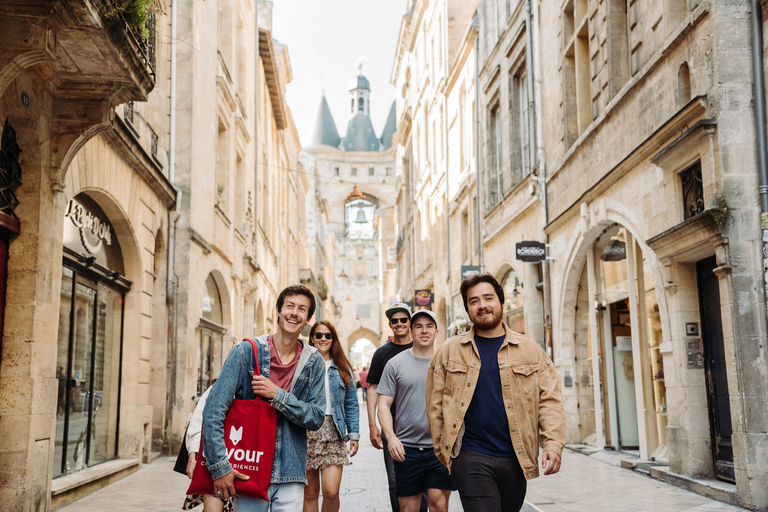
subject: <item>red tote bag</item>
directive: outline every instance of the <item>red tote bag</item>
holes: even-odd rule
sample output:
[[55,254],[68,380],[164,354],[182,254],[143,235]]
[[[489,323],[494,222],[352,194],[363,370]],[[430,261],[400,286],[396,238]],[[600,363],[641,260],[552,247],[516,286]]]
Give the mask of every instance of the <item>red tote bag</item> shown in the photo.
[[[234,469],[251,478],[247,480],[235,479],[234,483],[237,494],[269,501],[268,495],[274,456],[276,432],[277,411],[267,402],[258,397],[250,400],[234,400],[227,414],[224,427],[225,442],[228,460]],[[203,451],[202,438],[192,479],[187,494],[214,494],[213,480],[207,466]],[[257,346],[253,340],[248,339],[253,348],[255,360],[255,375],[260,375]]]

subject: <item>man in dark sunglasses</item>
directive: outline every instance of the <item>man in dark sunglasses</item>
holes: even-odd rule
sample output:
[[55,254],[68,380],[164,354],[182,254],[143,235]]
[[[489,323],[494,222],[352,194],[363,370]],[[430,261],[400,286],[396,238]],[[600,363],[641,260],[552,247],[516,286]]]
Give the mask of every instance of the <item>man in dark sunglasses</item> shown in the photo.
[[[373,356],[367,378],[368,385],[367,394],[367,407],[371,442],[374,447],[383,450],[385,465],[387,473],[390,499],[393,512],[400,512],[399,502],[395,492],[395,479],[394,462],[388,449],[386,439],[382,437],[381,432],[377,424],[377,389],[385,367],[391,358],[413,346],[410,328],[411,309],[407,303],[393,303],[385,313],[393,333],[391,341],[378,348]],[[420,512],[427,512],[427,500],[423,495]],[[392,417],[395,417],[396,403],[391,408]]]

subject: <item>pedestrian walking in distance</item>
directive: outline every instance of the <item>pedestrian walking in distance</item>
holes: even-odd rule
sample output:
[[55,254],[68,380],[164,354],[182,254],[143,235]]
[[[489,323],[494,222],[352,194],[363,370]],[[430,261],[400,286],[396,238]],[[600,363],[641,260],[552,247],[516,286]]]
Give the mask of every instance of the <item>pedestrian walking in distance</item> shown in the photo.
[[362,390],[362,398],[365,403],[367,400],[367,394],[368,384],[367,379],[369,371],[368,370],[368,366],[364,366],[360,373],[360,383]]
[[[307,432],[307,485],[304,490],[303,512],[318,512],[319,495],[322,481],[322,512],[338,512],[340,505],[339,492],[344,465],[350,465],[349,458],[357,453],[359,445],[359,408],[353,370],[342,348],[335,327],[325,319],[315,323],[310,330],[310,344],[316,348],[325,361],[325,393],[326,403],[324,423],[318,431]],[[346,440],[351,444],[348,452],[346,445]]]
[[[419,310],[414,313],[410,321],[413,347],[392,358],[387,364],[377,389],[378,397],[378,413],[383,433],[387,440],[389,452],[394,461],[396,480],[396,490],[401,512],[418,512],[421,505],[422,493],[427,492],[428,505],[430,512],[447,512],[450,493],[456,488],[447,469],[436,457],[429,431],[425,398],[427,377],[431,360],[434,354],[434,342],[438,333],[436,316],[431,310]],[[397,415],[394,420],[389,409],[397,401]]]
[[[366,379],[368,384],[367,393],[367,410],[371,443],[375,448],[383,450],[391,506],[393,512],[400,512],[399,502],[396,493],[396,480],[393,460],[388,449],[386,438],[382,438],[380,429],[377,425],[377,411],[378,400],[377,388],[386,364],[396,355],[411,348],[413,344],[411,337],[410,322],[411,309],[406,303],[394,303],[385,312],[393,333],[392,341],[378,348],[373,355]],[[424,495],[420,512],[427,512],[427,499]],[[396,417],[396,403],[391,406],[392,418]]]
[[235,494],[234,479],[246,477],[232,467],[226,454],[224,423],[233,399],[254,399],[259,396],[268,401],[277,411],[277,439],[268,493],[269,501],[239,495],[235,501],[235,512],[293,512],[302,496],[306,481],[307,453],[307,430],[317,430],[323,425],[326,402],[324,387],[325,366],[322,357],[317,350],[299,339],[300,332],[308,323],[315,311],[315,295],[305,286],[293,285],[283,290],[278,297],[276,306],[277,332],[256,337],[257,356],[261,374],[254,376],[254,355],[251,343],[247,341],[239,343],[233,348],[226,360],[216,384],[212,387],[203,413],[203,450],[214,484],[215,495],[224,499]]
[[533,339],[514,332],[501,320],[504,301],[503,289],[490,273],[469,276],[462,282],[461,292],[465,308],[474,326],[469,332],[449,339],[437,352],[430,365],[427,382],[428,422],[437,457],[451,471],[465,512],[517,512],[522,507],[527,487],[527,480],[539,476],[538,462],[539,438],[543,444],[542,467],[545,475],[557,473],[560,469],[561,455],[565,440],[565,423],[559,377],[551,360]]

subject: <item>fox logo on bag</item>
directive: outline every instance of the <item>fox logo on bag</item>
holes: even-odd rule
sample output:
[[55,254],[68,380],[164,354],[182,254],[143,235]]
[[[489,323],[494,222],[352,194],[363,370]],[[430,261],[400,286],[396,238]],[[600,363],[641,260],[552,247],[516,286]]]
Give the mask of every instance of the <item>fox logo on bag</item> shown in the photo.
[[230,435],[230,439],[234,445],[237,445],[242,438],[243,427],[241,426],[237,429],[236,430],[234,426],[231,426]]

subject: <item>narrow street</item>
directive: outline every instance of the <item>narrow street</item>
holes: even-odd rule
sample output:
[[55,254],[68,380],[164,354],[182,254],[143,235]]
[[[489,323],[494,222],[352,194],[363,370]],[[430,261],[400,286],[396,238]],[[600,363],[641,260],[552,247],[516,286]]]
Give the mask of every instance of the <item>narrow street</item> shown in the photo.
[[[613,512],[617,511],[656,512],[741,511],[745,509],[728,505],[566,449],[563,468],[558,475],[538,478],[530,482],[526,504],[521,512]],[[180,510],[188,482],[187,478],[172,471],[175,458],[162,457],[132,475],[63,508],[60,512],[122,512],[155,511],[171,512]],[[341,512],[386,512],[390,510],[386,484],[386,479],[381,452],[373,448],[367,437],[367,417],[363,410],[365,404],[361,402],[361,431],[363,435],[359,453],[352,459],[353,464],[345,469],[341,493]],[[449,512],[459,512],[463,510],[457,493],[452,494]]]

